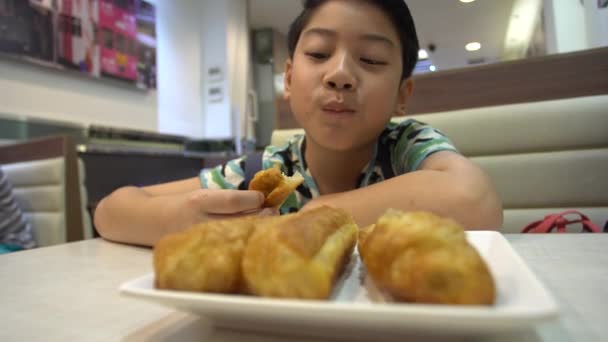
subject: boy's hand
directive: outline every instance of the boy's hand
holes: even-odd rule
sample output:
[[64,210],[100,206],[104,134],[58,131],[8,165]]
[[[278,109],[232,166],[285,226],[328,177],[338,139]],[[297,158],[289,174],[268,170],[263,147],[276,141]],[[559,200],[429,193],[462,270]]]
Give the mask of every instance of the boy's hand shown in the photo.
[[188,199],[188,204],[210,215],[233,215],[257,210],[261,210],[264,200],[264,194],[258,191],[228,190],[220,190],[203,189],[190,192]]
[[242,216],[253,215],[270,215],[275,213],[275,211],[261,208],[264,202],[264,196],[261,192],[245,190],[228,190],[200,189],[184,194],[176,195],[175,201],[169,204],[165,212],[163,219],[168,233],[185,229],[192,225],[210,220],[233,218]]

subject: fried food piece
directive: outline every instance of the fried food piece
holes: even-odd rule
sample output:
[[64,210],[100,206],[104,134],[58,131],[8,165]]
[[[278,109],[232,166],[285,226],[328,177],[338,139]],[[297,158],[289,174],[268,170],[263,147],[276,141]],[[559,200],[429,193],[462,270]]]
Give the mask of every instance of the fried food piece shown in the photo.
[[298,186],[303,183],[304,179],[302,175],[297,172],[292,177],[285,176],[281,171],[279,166],[276,164],[273,168],[262,170],[256,173],[249,185],[249,190],[254,190],[262,192],[266,198],[262,207],[269,208],[279,207]]
[[427,212],[415,212],[405,213],[390,209],[375,224],[362,229],[359,233],[358,249],[363,262],[375,284],[388,292],[398,300],[421,303],[490,305],[495,302],[496,291],[494,281],[487,266],[475,249],[467,242],[464,230],[458,223]]
[[291,215],[285,219],[257,229],[252,235],[245,250],[243,261],[243,274],[248,291],[253,294],[268,297],[311,299],[326,299],[330,296],[334,284],[346,261],[351,257],[356,241],[358,228],[352,217],[345,210],[326,207],[322,207]]
[[246,218],[220,221],[213,221],[197,225],[185,231],[167,236],[157,243],[154,250],[155,287],[161,289],[166,289],[223,293],[233,293],[239,291],[242,285],[241,260],[247,241],[254,229],[257,219],[250,217]]

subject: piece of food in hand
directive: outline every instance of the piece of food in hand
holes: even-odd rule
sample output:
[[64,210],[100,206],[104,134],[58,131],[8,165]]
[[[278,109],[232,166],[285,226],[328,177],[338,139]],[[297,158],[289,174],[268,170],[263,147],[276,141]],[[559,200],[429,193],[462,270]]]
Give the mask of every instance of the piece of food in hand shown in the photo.
[[351,256],[356,243],[358,227],[351,216],[344,210],[324,206],[309,211],[288,215],[284,219],[256,229],[250,238],[244,253],[243,264],[243,273],[247,289],[251,294],[268,297],[311,299],[327,299],[331,294],[334,285],[346,262]]
[[254,176],[249,185],[249,190],[254,190],[262,192],[266,198],[262,207],[271,208],[280,207],[282,204],[288,197],[299,185],[303,183],[304,179],[302,175],[296,171],[294,175],[290,177],[283,174],[280,169],[279,165],[276,165],[269,169],[259,171]]
[[200,224],[181,232],[166,236],[157,243],[154,249],[155,286],[160,289],[166,289],[223,293],[234,293],[239,291],[242,285],[242,278],[241,265],[243,252],[247,242],[254,228],[256,219],[250,218],[240,218],[221,221],[212,221]]
[[358,250],[365,267],[375,284],[398,300],[420,303],[490,305],[495,302],[496,292],[494,281],[486,264],[475,249],[467,242],[464,230],[457,222],[426,212],[415,212],[405,213],[390,209],[376,223],[361,230],[359,234]]

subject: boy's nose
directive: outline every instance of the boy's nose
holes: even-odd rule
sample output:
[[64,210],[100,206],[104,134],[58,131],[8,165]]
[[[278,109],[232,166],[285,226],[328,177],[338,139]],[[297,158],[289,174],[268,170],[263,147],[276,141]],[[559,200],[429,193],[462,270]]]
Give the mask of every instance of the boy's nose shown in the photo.
[[325,86],[331,89],[340,90],[351,90],[357,88],[357,82],[353,72],[349,64],[348,58],[345,56],[336,61],[334,66],[327,73],[324,78],[324,82]]
[[350,83],[337,83],[332,81],[328,81],[327,84],[330,88],[335,89],[341,89],[348,90],[353,88],[352,84]]

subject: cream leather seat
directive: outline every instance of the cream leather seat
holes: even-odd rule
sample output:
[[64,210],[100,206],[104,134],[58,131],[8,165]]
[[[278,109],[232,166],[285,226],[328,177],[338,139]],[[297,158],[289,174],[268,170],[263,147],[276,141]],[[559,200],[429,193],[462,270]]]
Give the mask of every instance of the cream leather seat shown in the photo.
[[[602,227],[608,219],[608,95],[596,96],[479,108],[412,116],[441,130],[451,139],[459,150],[486,171],[495,182],[504,204],[504,219],[503,232],[508,233],[520,232],[526,224],[542,218],[547,214],[574,208],[588,215],[593,222]],[[298,130],[278,130],[273,133],[271,144],[276,145],[284,144],[288,138],[304,131]],[[394,121],[404,120],[410,117],[398,117]]]

